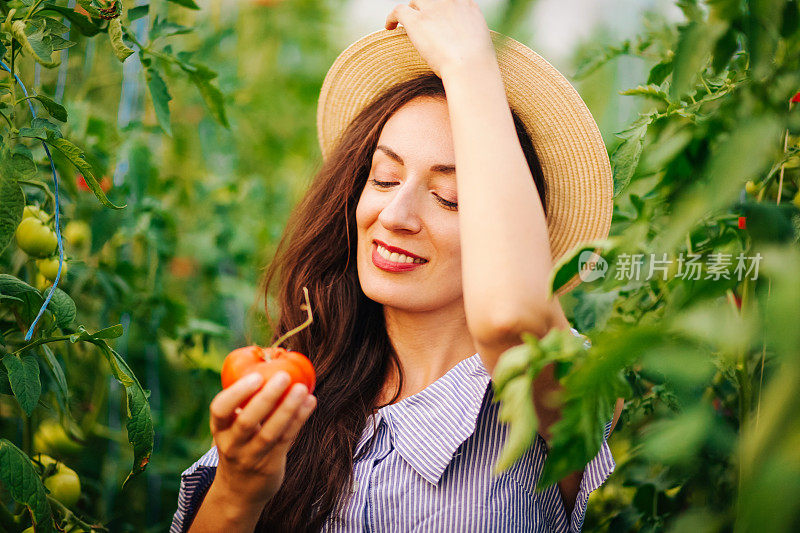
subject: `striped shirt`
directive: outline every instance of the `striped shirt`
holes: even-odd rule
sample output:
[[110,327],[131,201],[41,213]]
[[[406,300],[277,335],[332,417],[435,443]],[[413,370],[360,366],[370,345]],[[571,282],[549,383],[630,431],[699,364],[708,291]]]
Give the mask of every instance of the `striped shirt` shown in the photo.
[[[380,409],[370,417],[357,444],[354,456],[367,445],[368,452],[354,463],[354,481],[350,491],[340,495],[335,511],[330,514],[322,528],[322,533],[381,532],[576,532],[581,530],[589,494],[602,484],[616,467],[606,442],[612,422],[607,423],[599,453],[586,465],[573,510],[568,516],[556,484],[538,494],[533,490],[547,454],[545,441],[538,435],[533,446],[510,468],[496,477],[490,475],[507,437],[508,425],[498,419],[499,404],[494,402],[490,377],[477,353],[458,363],[443,376],[418,393]],[[216,447],[212,448],[182,474],[177,510],[169,533],[187,531],[214,476],[218,459]]]

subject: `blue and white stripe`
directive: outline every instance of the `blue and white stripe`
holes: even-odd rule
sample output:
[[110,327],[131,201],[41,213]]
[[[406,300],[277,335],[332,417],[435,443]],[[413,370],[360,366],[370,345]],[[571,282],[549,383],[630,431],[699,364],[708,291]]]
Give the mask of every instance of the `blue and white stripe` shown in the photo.
[[[355,450],[355,456],[372,441],[365,455],[354,463],[354,481],[351,491],[341,494],[336,508],[322,527],[322,533],[348,533],[360,531],[395,532],[576,532],[581,530],[590,493],[600,486],[616,467],[606,442],[611,422],[606,425],[604,440],[598,455],[587,464],[572,513],[568,517],[556,485],[538,494],[533,491],[546,457],[546,446],[542,437],[512,467],[495,478],[490,476],[507,436],[508,425],[498,420],[499,403],[492,403],[493,391],[486,368],[477,353],[458,364],[421,392],[380,409],[370,417]],[[183,473],[178,505],[170,533],[186,532],[213,478],[218,457],[214,447]]]

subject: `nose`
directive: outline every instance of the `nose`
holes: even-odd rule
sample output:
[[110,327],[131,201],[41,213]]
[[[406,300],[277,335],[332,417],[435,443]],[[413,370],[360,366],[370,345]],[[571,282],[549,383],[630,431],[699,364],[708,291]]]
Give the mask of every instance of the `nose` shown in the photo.
[[396,231],[406,231],[411,233],[415,233],[419,231],[421,227],[421,220],[419,216],[420,199],[418,194],[419,188],[414,186],[413,180],[407,180],[398,188],[394,190],[391,198],[381,211],[378,219],[383,226],[389,230]]

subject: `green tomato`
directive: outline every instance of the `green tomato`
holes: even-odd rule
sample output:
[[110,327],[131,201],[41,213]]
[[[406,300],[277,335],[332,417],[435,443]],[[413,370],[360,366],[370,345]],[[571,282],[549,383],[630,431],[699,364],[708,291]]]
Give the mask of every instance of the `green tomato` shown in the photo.
[[36,218],[42,221],[42,222],[46,222],[49,216],[42,210],[39,207],[31,205],[25,205],[23,212],[23,219],[28,218]]
[[35,530],[33,526],[31,526],[27,528],[21,533],[35,533]]
[[83,446],[71,440],[64,429],[59,422],[55,420],[47,419],[41,423],[37,429],[33,439],[33,446],[36,451],[48,454],[58,455],[74,453],[81,451]]
[[758,185],[755,184],[752,180],[748,180],[745,185],[745,188],[748,195],[754,196],[758,193],[759,189]]
[[57,246],[57,238],[55,233],[39,219],[34,217],[29,217],[22,220],[16,230],[15,235],[18,246],[26,253],[31,256],[38,257],[46,257],[52,254],[55,250]]
[[79,248],[90,242],[91,236],[91,230],[89,224],[80,220],[72,221],[67,224],[64,230],[64,236],[68,242],[77,248]]
[[798,191],[793,198],[792,202],[796,207],[800,208],[800,191]]
[[60,465],[57,473],[45,479],[44,484],[51,493],[53,497],[69,508],[74,506],[80,498],[81,490],[80,481],[78,475],[71,469]]
[[[47,279],[54,281],[58,272],[59,259],[58,256],[44,259],[37,259],[36,264],[39,272]],[[65,259],[61,271],[61,280],[65,279],[68,269],[68,264]]]
[[38,454],[33,457],[41,462],[46,471],[51,464],[56,464],[56,472],[43,480],[45,486],[50,492],[52,497],[58,500],[67,507],[73,507],[77,502],[81,493],[80,480],[76,472],[62,463],[45,454]]

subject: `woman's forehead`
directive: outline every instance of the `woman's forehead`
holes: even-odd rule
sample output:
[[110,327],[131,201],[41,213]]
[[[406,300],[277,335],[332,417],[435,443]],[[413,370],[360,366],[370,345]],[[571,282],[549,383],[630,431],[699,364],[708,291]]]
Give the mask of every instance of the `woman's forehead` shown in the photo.
[[379,137],[375,154],[381,154],[401,164],[412,159],[429,161],[431,165],[454,165],[454,155],[448,110],[446,104],[440,101],[428,99],[422,102],[413,101],[398,110],[386,123]]

